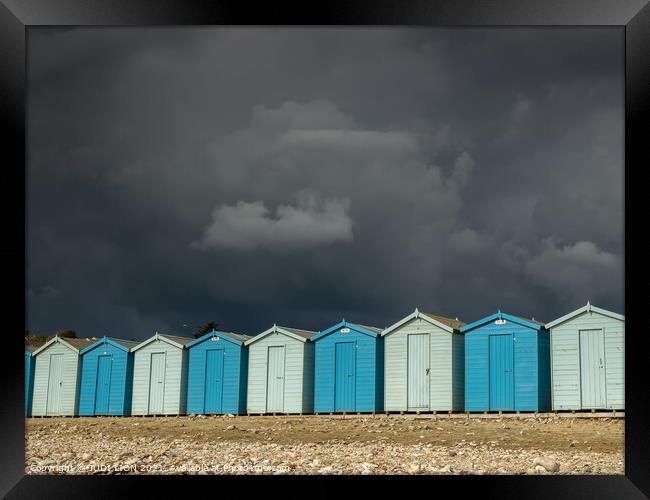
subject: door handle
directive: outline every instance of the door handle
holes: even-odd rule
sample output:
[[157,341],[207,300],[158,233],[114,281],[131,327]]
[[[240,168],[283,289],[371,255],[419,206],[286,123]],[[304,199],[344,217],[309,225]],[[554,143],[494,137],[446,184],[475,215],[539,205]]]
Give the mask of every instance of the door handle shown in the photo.
[[430,368],[427,368],[426,371],[426,375],[428,375],[430,371]]

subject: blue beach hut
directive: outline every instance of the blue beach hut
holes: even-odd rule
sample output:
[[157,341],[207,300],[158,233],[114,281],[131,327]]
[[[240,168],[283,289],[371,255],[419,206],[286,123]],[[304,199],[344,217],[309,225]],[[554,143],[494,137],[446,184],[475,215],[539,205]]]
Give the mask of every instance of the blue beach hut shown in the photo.
[[33,345],[26,345],[25,350],[25,416],[31,416],[32,400],[34,381],[34,364],[35,358],[31,355],[36,349],[37,347]]
[[549,333],[541,322],[499,312],[462,327],[460,331],[464,334],[465,348],[465,411],[549,411],[551,407],[550,364],[550,342]]
[[79,397],[79,416],[109,415],[114,416],[130,415],[131,406],[133,368],[133,355],[130,349],[136,346],[139,342],[103,337],[81,351],[81,377]]
[[213,331],[185,345],[189,352],[188,367],[187,413],[204,414],[241,414],[246,412],[246,387],[248,368],[248,349],[243,343],[251,337],[238,334],[213,330]]
[[383,410],[383,340],[381,336],[381,329],[347,322],[344,320],[312,337],[315,347],[315,394],[314,409],[315,413],[334,412],[377,412]]

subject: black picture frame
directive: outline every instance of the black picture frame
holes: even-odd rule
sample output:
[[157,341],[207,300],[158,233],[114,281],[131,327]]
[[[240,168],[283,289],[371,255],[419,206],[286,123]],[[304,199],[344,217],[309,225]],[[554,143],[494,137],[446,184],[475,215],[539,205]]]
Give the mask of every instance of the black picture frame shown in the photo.
[[[0,421],[0,493],[11,498],[127,497],[135,494],[134,486],[161,487],[171,496],[170,481],[154,477],[26,476],[24,471],[25,421],[23,414],[23,341],[18,334],[26,318],[25,297],[14,291],[26,285],[25,274],[26,226],[26,58],[27,29],[34,26],[272,25],[337,25],[502,26],[621,26],[625,31],[625,222],[634,218],[633,192],[644,188],[640,173],[647,165],[643,124],[649,112],[650,66],[650,7],[647,0],[504,0],[500,1],[468,0],[400,0],[332,1],[281,6],[270,2],[255,5],[243,1],[132,0],[0,0],[0,108],[2,120],[2,143],[9,159],[4,163],[5,185],[4,207],[6,235],[3,248],[8,270],[5,274],[6,310],[10,321],[4,346],[11,351],[0,365],[4,383]],[[650,495],[650,464],[649,437],[647,357],[644,347],[646,332],[637,330],[641,292],[636,295],[627,292],[625,466],[625,476],[491,476],[359,477],[344,479],[383,489],[387,481],[420,482],[415,489],[431,481],[453,488],[452,495],[461,495],[468,490],[479,489],[481,496],[505,498],[642,498]],[[301,477],[230,477],[209,478],[221,482],[239,481],[239,485],[266,487],[266,480],[299,481],[295,486],[307,496],[315,478]],[[627,272],[642,260],[633,257],[639,247],[630,241],[635,235],[631,229],[625,232],[625,290],[633,289],[639,273]],[[172,480],[181,494],[192,494],[183,478]],[[323,477],[319,481],[327,482],[337,478]],[[409,484],[403,484],[409,491],[416,492]]]

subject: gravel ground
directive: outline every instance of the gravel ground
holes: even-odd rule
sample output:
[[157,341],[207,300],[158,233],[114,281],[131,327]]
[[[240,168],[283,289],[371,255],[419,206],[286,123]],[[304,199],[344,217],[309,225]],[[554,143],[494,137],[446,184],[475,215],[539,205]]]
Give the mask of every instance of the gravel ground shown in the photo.
[[384,474],[624,474],[624,419],[596,418],[516,418],[475,419],[377,415],[340,417],[318,416],[247,417],[217,416],[66,418],[27,419],[26,454],[26,474]]

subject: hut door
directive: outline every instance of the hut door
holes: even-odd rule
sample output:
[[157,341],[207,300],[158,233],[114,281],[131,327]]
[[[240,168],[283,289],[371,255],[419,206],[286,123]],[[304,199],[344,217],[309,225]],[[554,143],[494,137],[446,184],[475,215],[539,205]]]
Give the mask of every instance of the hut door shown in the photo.
[[267,387],[267,412],[284,412],[284,387],[285,365],[285,346],[270,346],[268,350]]
[[95,415],[107,415],[109,411],[109,405],[110,387],[111,375],[112,357],[108,355],[100,355],[98,359],[96,386]]
[[215,349],[206,351],[205,395],[205,413],[221,413],[222,409],[223,377],[223,361],[224,349]]
[[149,402],[149,409],[148,413],[153,414],[163,414],[163,405],[165,385],[165,367],[166,353],[162,353],[152,353],[151,356]]
[[355,346],[353,342],[335,343],[335,412],[348,411],[353,411],[355,408]]
[[582,408],[604,408],[606,401],[605,372],[604,365],[604,338],[602,329],[595,330],[580,330],[580,359],[581,381],[581,396]]
[[407,363],[408,381],[408,399],[407,404],[408,410],[429,410],[429,398],[430,392],[429,387],[430,357],[430,341],[429,334],[412,334],[408,336],[408,359]]
[[489,406],[490,410],[514,410],[514,387],[513,364],[513,337],[510,333],[503,335],[489,335]]
[[49,372],[46,415],[60,415],[60,406],[63,378],[63,370],[64,354],[52,354],[50,357]]

